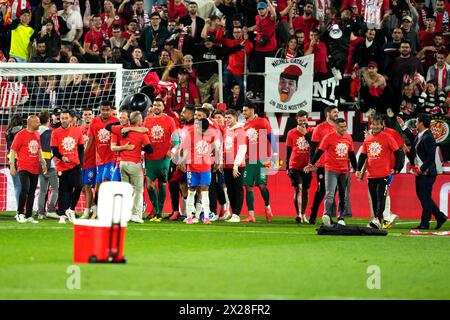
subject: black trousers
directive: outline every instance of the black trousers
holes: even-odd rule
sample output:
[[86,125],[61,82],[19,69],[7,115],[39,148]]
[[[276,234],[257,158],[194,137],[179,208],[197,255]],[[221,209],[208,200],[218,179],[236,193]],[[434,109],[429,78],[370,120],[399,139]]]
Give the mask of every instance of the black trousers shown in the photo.
[[436,179],[436,176],[428,176],[420,175],[416,177],[416,194],[421,204],[422,208],[421,225],[428,225],[432,215],[437,219],[441,219],[443,218],[438,206],[436,204],[432,198],[432,191],[433,185]]
[[375,217],[379,218],[380,224],[383,220],[383,213],[385,209],[386,200],[388,184],[389,177],[384,177],[380,178],[368,178],[368,187],[372,201],[372,207]]
[[[172,208],[172,212],[176,211],[180,211],[179,205],[180,197],[180,185],[178,182],[174,183],[169,183],[169,189]],[[169,182],[173,175],[176,170],[176,166],[171,160],[170,164],[168,176],[168,180]]]
[[59,192],[58,206],[59,216],[65,215],[65,211],[70,208],[74,211],[79,199],[82,189],[82,179],[81,168],[78,166],[74,168],[63,172],[59,177]]
[[39,175],[37,174],[33,174],[24,170],[22,170],[16,173],[19,175],[21,186],[21,190],[19,198],[18,209],[17,208],[18,214],[24,214],[24,209],[26,206],[25,212],[26,218],[32,217],[33,203],[34,205],[35,192],[37,187]]
[[220,183],[221,181],[220,176],[221,178],[220,172],[212,170],[211,171],[211,183],[208,190],[209,194],[210,206],[210,211],[215,214],[217,213],[217,203],[218,201],[220,205],[224,205],[226,202],[225,195]]
[[227,187],[227,192],[229,199],[231,208],[233,214],[240,215],[242,208],[244,199],[243,176],[245,168],[241,167],[237,169],[241,175],[237,178],[233,178],[233,169],[224,169],[225,182]]

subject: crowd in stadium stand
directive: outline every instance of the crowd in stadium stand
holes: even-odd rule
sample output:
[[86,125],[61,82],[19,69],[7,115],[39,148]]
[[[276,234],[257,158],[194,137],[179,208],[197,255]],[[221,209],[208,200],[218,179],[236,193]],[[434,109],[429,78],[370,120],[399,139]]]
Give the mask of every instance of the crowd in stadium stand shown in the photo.
[[[399,113],[408,118],[422,112],[446,115],[448,111],[450,84],[450,2],[443,0],[382,0],[280,0],[276,1],[236,0],[203,0],[199,1],[165,0],[150,1],[136,0],[70,0],[64,1],[38,0],[1,0],[0,5],[0,59],[4,62],[20,62],[121,63],[127,69],[154,68],[161,80],[186,82],[189,89],[181,98],[181,89],[171,103],[174,109],[180,109],[186,98],[198,105],[205,102],[217,103],[219,99],[217,69],[216,63],[200,63],[218,59],[223,60],[224,102],[238,110],[242,107],[244,62],[251,72],[264,72],[264,57],[292,58],[310,54],[315,55],[314,74],[331,73],[341,82],[343,101],[362,100],[362,111],[374,109],[382,113]],[[260,101],[263,97],[263,81],[249,81],[246,94]],[[178,75],[180,68],[188,70],[187,77]],[[237,97],[232,91],[238,84],[241,90]],[[56,87],[68,84],[62,81]]]

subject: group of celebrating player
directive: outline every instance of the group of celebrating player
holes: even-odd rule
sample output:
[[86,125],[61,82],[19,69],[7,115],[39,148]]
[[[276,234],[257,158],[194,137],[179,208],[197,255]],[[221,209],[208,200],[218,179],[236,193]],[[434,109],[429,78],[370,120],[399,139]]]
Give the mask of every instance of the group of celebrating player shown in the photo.
[[[95,218],[99,187],[103,181],[128,181],[134,188],[131,222],[143,223],[144,191],[146,187],[153,209],[150,222],[161,222],[168,182],[172,205],[172,212],[167,219],[182,221],[191,224],[201,222],[208,224],[217,220],[232,222],[255,222],[254,199],[254,186],[258,187],[265,204],[266,221],[272,222],[272,214],[267,180],[270,168],[278,167],[279,160],[277,143],[267,119],[257,115],[255,105],[247,101],[242,112],[246,123],[239,122],[239,114],[236,110],[214,111],[208,103],[199,109],[187,104],[178,116],[168,112],[162,99],[156,98],[145,117],[138,111],[120,110],[118,114],[110,102],[101,102],[100,115],[94,118],[92,110],[84,109],[81,126],[77,126],[73,111],[63,110],[60,115],[61,126],[51,133],[51,156],[54,160],[59,181],[57,216],[61,224],[76,219],[75,210],[82,191],[85,195],[85,208],[81,218]],[[377,115],[371,118],[371,133],[366,136],[358,163],[355,155],[352,138],[348,133],[345,119],[339,118],[337,107],[328,107],[325,111],[326,120],[314,128],[308,127],[308,113],[300,110],[296,116],[297,126],[288,132],[286,143],[286,170],[294,188],[294,202],[297,222],[315,224],[319,207],[325,196],[325,203],[322,221],[326,226],[334,223],[331,218],[335,205],[335,194],[339,192],[339,209],[338,224],[345,225],[344,219],[349,202],[350,166],[360,180],[367,171],[371,207],[373,218],[369,226],[377,229],[391,227],[398,216],[391,214],[388,188],[393,176],[403,165],[405,142],[398,132],[386,126],[384,119]],[[11,147],[10,162],[11,175],[19,174],[22,186],[16,218],[20,223],[36,221],[31,216],[38,174],[47,174],[48,162],[41,151],[41,140],[37,131],[40,122],[38,116],[29,116],[26,128],[17,134]],[[309,219],[305,216],[312,172],[316,170],[317,186]],[[240,218],[244,200],[244,185],[246,190],[247,218]],[[181,194],[183,211],[179,209]],[[218,213],[217,201],[221,205]]]

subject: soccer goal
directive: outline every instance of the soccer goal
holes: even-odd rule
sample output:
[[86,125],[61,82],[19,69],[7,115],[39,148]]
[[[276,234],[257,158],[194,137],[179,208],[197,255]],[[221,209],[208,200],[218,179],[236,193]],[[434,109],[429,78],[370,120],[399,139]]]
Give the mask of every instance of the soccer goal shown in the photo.
[[111,101],[118,109],[123,98],[129,94],[138,92],[142,86],[143,80],[149,69],[133,70],[124,70],[120,64],[58,64],[36,63],[0,63],[0,210],[15,209],[14,190],[9,172],[5,134],[11,124],[13,118],[26,120],[27,116],[33,114],[38,114],[42,111],[51,111],[56,108],[75,110],[80,113],[84,108],[91,108],[97,115],[100,102],[106,100]]

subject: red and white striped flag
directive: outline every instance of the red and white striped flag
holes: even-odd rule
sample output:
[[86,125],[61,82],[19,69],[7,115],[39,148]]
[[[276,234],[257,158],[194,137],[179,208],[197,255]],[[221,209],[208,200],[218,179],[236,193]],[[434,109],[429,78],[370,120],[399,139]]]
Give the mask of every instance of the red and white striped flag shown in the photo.
[[23,104],[28,100],[29,95],[26,86],[20,82],[10,82],[6,79],[0,76],[0,107],[6,108],[7,107],[11,107]]

